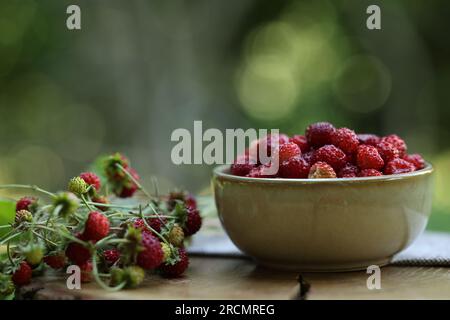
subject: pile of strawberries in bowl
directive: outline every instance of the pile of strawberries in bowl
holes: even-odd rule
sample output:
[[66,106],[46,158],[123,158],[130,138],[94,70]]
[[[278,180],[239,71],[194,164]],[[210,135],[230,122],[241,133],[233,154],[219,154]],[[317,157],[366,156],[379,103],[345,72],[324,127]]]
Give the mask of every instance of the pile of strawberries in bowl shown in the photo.
[[[294,135],[290,137],[284,134],[270,135],[253,142],[243,155],[238,156],[230,169],[230,174],[254,178],[298,178],[302,179],[371,177],[407,173],[422,169],[427,165],[420,154],[407,154],[407,146],[404,140],[397,135],[393,134],[381,137],[374,134],[358,134],[347,128],[336,128],[328,122],[321,122],[308,125],[304,135]],[[279,167],[275,174],[271,167],[274,162],[262,163],[259,158],[260,148],[266,148],[267,155],[278,160]],[[278,143],[276,148],[272,147]]]

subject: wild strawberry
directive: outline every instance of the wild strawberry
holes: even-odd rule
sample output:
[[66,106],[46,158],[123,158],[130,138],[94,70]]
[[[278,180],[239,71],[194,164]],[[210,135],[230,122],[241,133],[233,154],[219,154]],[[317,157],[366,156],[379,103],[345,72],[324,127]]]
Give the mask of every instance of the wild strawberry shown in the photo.
[[403,139],[401,139],[398,135],[392,134],[382,138],[381,141],[387,142],[392,144],[399,152],[399,156],[402,157],[406,154],[407,148],[407,146]]
[[382,172],[379,171],[374,169],[363,169],[358,173],[358,177],[366,177],[381,176],[383,175]]
[[[268,134],[267,136],[260,139],[258,144],[258,148],[261,148],[267,150],[267,156],[271,156],[272,148],[276,150],[280,148],[280,146],[284,144],[289,142],[289,138],[287,135],[283,134]],[[259,150],[258,152],[258,158],[259,156]]]
[[123,155],[119,153],[116,153],[109,156],[105,159],[104,169],[106,175],[110,181],[119,181],[123,180],[126,176],[126,174],[118,167],[119,165],[125,169],[128,169],[129,165],[129,160]]
[[90,212],[84,228],[83,237],[87,240],[98,241],[102,239],[108,235],[110,228],[110,223],[107,217],[103,214],[97,211]]
[[34,197],[24,197],[20,199],[19,199],[16,204],[16,211],[26,210],[32,213],[36,211],[38,204],[38,199]]
[[49,266],[54,269],[60,269],[64,267],[65,267],[66,263],[67,263],[65,254],[62,252],[54,254],[45,256],[43,259],[44,262]]
[[140,252],[137,257],[137,264],[141,267],[145,269],[154,269],[158,267],[162,263],[164,256],[161,246],[160,242],[153,236],[146,233],[142,233],[142,239],[143,251]]
[[307,178],[309,173],[310,168],[310,164],[304,159],[301,157],[295,157],[283,162],[280,166],[280,177],[287,178]]
[[[138,186],[137,185],[133,180],[128,177],[124,183],[121,187],[121,191],[118,195],[119,197],[124,198],[132,197],[137,190],[138,190]],[[132,168],[127,169],[129,173],[134,179],[135,180],[139,182],[140,178],[136,171]]]
[[85,181],[88,186],[93,186],[93,188],[97,191],[99,191],[101,187],[101,183],[100,179],[95,173],[91,172],[82,172],[79,177]]
[[425,161],[420,154],[411,154],[409,155],[405,155],[404,154],[403,159],[411,163],[415,166],[416,170],[419,170],[425,167]]
[[356,177],[358,173],[358,167],[350,163],[347,163],[344,167],[339,170],[338,175],[339,178],[351,178]]
[[384,141],[381,141],[380,143],[376,145],[376,147],[380,155],[383,159],[385,163],[386,163],[394,159],[399,157],[399,152],[397,148],[392,144],[388,142]]
[[16,212],[15,217],[15,221],[16,225],[18,225],[23,222],[32,222],[33,218],[32,213],[27,210],[20,210]]
[[361,144],[376,146],[381,140],[382,139],[378,136],[374,134],[358,134],[357,136],[360,143]]
[[324,162],[317,162],[312,166],[311,166],[308,178],[313,179],[332,178],[336,178],[336,174],[332,167],[328,164]]
[[186,222],[185,223],[183,230],[186,237],[190,236],[196,233],[201,227],[202,223],[202,219],[200,215],[198,210],[194,209],[195,210],[190,210],[188,209]]
[[78,208],[79,206],[79,200],[73,193],[69,192],[61,192],[57,194],[56,195],[53,200],[53,204],[54,208],[60,207],[60,209],[59,214],[64,217],[67,217],[74,213]]
[[116,267],[112,268],[110,272],[111,278],[111,286],[117,286],[125,282],[125,288],[133,288],[137,286],[142,283],[145,277],[145,271],[141,268],[137,266],[130,266],[122,269]]
[[80,177],[74,177],[69,181],[68,188],[69,191],[79,196],[84,194],[87,193],[88,189],[88,184]]
[[161,246],[163,253],[163,263],[168,261],[167,260],[171,257],[171,246],[163,242],[161,242]]
[[276,174],[274,172],[273,174],[271,168],[270,170],[271,164],[264,164],[266,165],[261,165],[252,169],[247,175],[247,177],[256,178],[272,178],[276,177]]
[[[156,217],[158,218],[150,218],[146,219],[147,224],[154,230],[157,232],[161,232],[162,227],[163,227],[166,222],[166,218],[160,217]],[[142,232],[148,233],[153,235],[153,234],[152,230],[147,227],[147,226],[141,218],[137,218],[139,219],[134,220],[133,225],[136,228],[142,230]]]
[[255,166],[256,168],[256,163],[255,163],[251,161],[250,160],[249,156],[245,155],[238,156],[234,163],[231,166],[230,170],[231,174],[239,176],[244,176],[248,174]]
[[95,205],[96,208],[102,211],[107,211],[108,209],[108,207],[107,206],[103,206],[100,204],[109,204],[109,201],[107,197],[103,196],[97,196],[92,199],[93,202],[98,203],[98,205]]
[[160,268],[164,275],[168,277],[178,277],[182,275],[187,268],[189,264],[189,260],[185,250],[179,247],[178,252],[178,261],[173,264],[169,264],[167,263],[163,264]]
[[23,253],[29,265],[33,266],[37,266],[42,260],[44,255],[44,247],[39,243],[30,243],[24,248],[23,249]]
[[327,122],[320,122],[309,125],[306,130],[305,135],[310,146],[318,148],[324,145],[331,144],[331,135],[335,130],[334,126]]
[[[77,242],[70,242],[67,247],[65,251],[65,254],[70,261],[80,266],[87,262],[91,257],[91,254],[89,249]],[[75,236],[81,240],[85,240],[82,235]]]
[[19,266],[17,270],[13,273],[12,277],[12,281],[13,281],[15,285],[20,286],[28,284],[30,282],[32,275],[32,269],[28,263],[24,261],[22,261]]
[[168,235],[168,241],[173,245],[177,247],[181,246],[183,243],[184,237],[184,233],[183,229],[179,226],[178,225],[174,225],[170,231]]
[[305,153],[310,150],[308,149],[310,148],[306,138],[304,135],[294,135],[288,140],[298,145],[300,148],[302,153]]
[[92,281],[92,276],[93,266],[91,261],[88,261],[81,265],[79,265],[81,273],[80,278],[81,282],[83,283],[87,283]]
[[314,150],[311,150],[306,153],[302,154],[302,158],[309,164],[311,165],[314,164]]
[[314,162],[325,162],[333,167],[334,170],[338,170],[343,167],[346,163],[346,154],[342,150],[338,148],[333,145],[325,145],[320,148],[314,152]]
[[355,152],[359,144],[359,141],[357,136],[355,132],[354,131],[347,128],[339,128],[338,130],[332,131],[330,135],[332,144],[334,145],[343,151],[348,154],[351,154]]
[[120,251],[114,248],[112,249],[111,249],[103,251],[103,257],[105,261],[106,261],[108,265],[111,265],[115,263],[119,260],[120,256]]
[[196,199],[192,194],[188,194],[185,199],[185,202],[186,208],[195,209],[197,208],[197,203]]
[[357,165],[362,169],[374,169],[378,170],[384,167],[384,162],[378,151],[374,146],[368,145],[360,145],[357,150]]
[[384,173],[388,175],[395,174],[400,174],[415,171],[415,167],[414,164],[400,158],[395,158],[386,164],[386,166],[384,170]]
[[279,163],[281,163],[294,157],[301,156],[301,151],[300,147],[296,144],[292,142],[288,142],[280,146],[278,151]]

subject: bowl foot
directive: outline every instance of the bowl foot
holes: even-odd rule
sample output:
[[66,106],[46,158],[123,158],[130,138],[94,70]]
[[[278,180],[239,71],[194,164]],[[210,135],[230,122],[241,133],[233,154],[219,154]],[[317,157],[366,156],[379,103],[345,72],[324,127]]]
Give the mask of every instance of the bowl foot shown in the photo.
[[299,264],[291,263],[273,262],[257,260],[257,263],[262,266],[271,269],[304,272],[344,272],[366,270],[368,266],[375,265],[381,267],[386,265],[390,263],[392,257],[384,258],[385,259],[371,260],[358,262],[338,263],[323,263]]

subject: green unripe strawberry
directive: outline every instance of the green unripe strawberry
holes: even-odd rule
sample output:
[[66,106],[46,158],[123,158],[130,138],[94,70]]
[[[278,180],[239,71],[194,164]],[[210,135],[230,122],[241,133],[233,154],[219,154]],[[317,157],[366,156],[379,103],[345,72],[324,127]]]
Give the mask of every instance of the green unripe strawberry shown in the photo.
[[79,200],[73,193],[69,192],[59,192],[55,197],[53,201],[53,205],[55,209],[56,208],[60,205],[60,209],[59,214],[64,217],[67,217],[74,213],[78,208],[79,206]]
[[74,177],[69,181],[68,188],[69,191],[79,196],[84,194],[87,193],[89,187],[87,183],[80,177]]

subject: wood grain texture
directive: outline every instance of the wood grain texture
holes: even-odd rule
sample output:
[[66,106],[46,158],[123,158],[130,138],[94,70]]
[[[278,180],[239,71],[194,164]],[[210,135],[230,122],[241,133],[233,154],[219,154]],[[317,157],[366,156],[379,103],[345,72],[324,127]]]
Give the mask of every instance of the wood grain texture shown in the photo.
[[273,299],[288,299],[295,296],[298,291],[297,273],[280,272],[259,268],[252,261],[241,259],[206,258],[193,257],[185,277],[178,279],[165,279],[157,275],[149,276],[139,288],[114,292],[108,292],[100,288],[95,283],[83,284],[81,290],[70,290],[66,289],[64,274],[50,275],[35,279],[31,285],[22,288],[21,293],[22,297],[36,299],[145,299],[149,300],[166,299]]
[[368,290],[366,284],[369,274],[362,272],[334,273],[315,273],[303,274],[304,279],[309,283],[311,287],[308,293],[307,300],[328,299],[450,299],[450,268],[414,267],[397,267],[389,266],[381,269],[381,290]]

